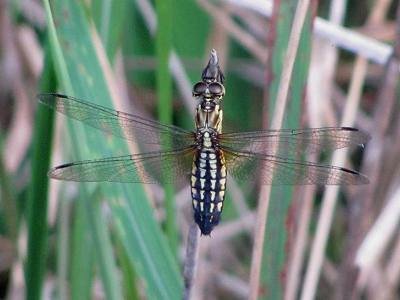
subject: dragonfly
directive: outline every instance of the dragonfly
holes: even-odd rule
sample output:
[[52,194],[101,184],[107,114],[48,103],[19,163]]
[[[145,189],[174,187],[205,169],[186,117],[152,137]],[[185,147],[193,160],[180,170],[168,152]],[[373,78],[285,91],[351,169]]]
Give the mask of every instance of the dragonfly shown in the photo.
[[62,164],[50,170],[49,175],[52,179],[82,182],[112,182],[153,184],[175,183],[185,179],[190,186],[194,219],[203,235],[209,235],[220,221],[224,202],[228,174],[239,181],[256,181],[264,185],[355,185],[368,183],[368,178],[359,172],[343,167],[320,164],[304,160],[307,154],[334,150],[346,147],[363,145],[370,139],[368,134],[355,128],[347,127],[332,127],[297,129],[265,130],[242,132],[222,132],[222,122],[223,118],[222,101],[225,94],[224,77],[220,67],[216,51],[212,50],[208,63],[201,75],[201,80],[193,85],[193,96],[197,102],[195,113],[195,130],[191,131],[172,125],[168,125],[136,115],[119,111],[69,96],[55,93],[38,94],[39,101],[60,113],[110,134],[129,140],[140,142],[141,145],[148,145],[157,149],[122,156],[80,161]]

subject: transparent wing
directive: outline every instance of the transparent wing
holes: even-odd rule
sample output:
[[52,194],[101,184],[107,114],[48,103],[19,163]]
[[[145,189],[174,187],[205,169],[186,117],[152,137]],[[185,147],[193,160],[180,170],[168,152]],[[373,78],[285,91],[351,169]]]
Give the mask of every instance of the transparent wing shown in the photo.
[[219,142],[224,147],[236,151],[242,151],[267,155],[274,155],[274,147],[277,147],[279,155],[295,158],[304,153],[314,153],[320,151],[324,152],[355,145],[363,145],[370,139],[369,135],[357,129],[348,127],[327,127],[323,128],[297,129],[269,130],[248,132],[232,133],[223,133],[219,135]]
[[294,184],[299,185],[309,185],[313,184],[322,185],[348,185],[365,184],[369,182],[365,176],[355,171],[340,167],[325,165],[320,165],[315,163],[303,161],[298,161],[280,157],[247,152],[238,152],[227,149],[223,149],[225,156],[227,168],[227,172],[238,180],[254,180],[266,185],[290,185]]
[[46,93],[37,95],[40,102],[71,118],[81,121],[88,125],[114,135],[131,140],[138,140],[145,144],[162,145],[172,149],[177,149],[191,146],[194,142],[194,133],[175,126],[162,124],[156,121],[151,120],[138,116],[118,111],[69,96],[52,93]]
[[164,152],[154,152],[93,160],[80,161],[61,165],[50,170],[49,175],[51,178],[70,181],[99,182],[106,181],[110,182],[135,183],[179,183],[188,178],[191,170],[191,164],[193,159],[194,149],[188,147],[188,149]]

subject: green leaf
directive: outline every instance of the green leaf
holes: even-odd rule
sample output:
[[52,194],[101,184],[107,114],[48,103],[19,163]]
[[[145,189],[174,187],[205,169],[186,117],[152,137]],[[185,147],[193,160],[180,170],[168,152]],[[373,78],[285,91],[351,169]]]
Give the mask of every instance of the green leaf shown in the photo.
[[[81,183],[80,188],[81,197],[78,201],[84,201],[88,215],[90,235],[93,239],[96,263],[99,267],[102,282],[108,299],[122,298],[122,288],[120,283],[115,260],[111,252],[110,237],[100,209],[97,202],[93,200],[93,191],[99,188],[103,196],[107,199],[111,209],[111,220],[115,227],[115,231],[126,251],[127,256],[144,285],[147,297],[151,299],[160,299],[165,298],[176,299],[181,297],[182,283],[178,266],[154,217],[153,212],[141,185],[112,184],[92,185]],[[61,84],[69,94],[106,106],[111,107],[110,86],[105,79],[103,66],[99,62],[98,53],[104,53],[104,49],[100,46],[96,50],[94,42],[94,30],[86,19],[81,6],[73,0],[55,2],[53,17],[57,25],[56,36],[52,41],[57,41],[61,50],[57,52],[57,42],[52,44],[59,60],[58,66],[65,66],[65,70],[58,69],[57,72],[60,76]],[[129,153],[128,148],[124,141],[118,138],[109,140],[100,132],[71,120],[68,127],[70,133],[74,159],[87,159],[108,156],[116,156]]]
[[[156,49],[158,60],[158,65],[156,73],[157,77],[158,109],[159,120],[163,123],[168,124],[172,124],[172,79],[169,70],[169,59],[172,46],[172,11],[171,2],[168,0],[158,0],[156,4],[158,20],[158,28],[156,36]],[[165,184],[164,187],[165,196],[166,216],[165,224],[167,237],[168,237],[173,253],[177,254],[178,246],[178,236],[177,231],[174,195],[174,189],[172,185]],[[173,143],[170,139],[167,143]]]
[[[46,270],[47,250],[47,240],[48,230],[47,226],[48,184],[49,180],[47,174],[50,163],[53,128],[54,112],[42,106],[38,108],[35,118],[35,124],[33,137],[32,160],[32,177],[29,189],[28,204],[28,245],[25,275],[26,288],[29,293],[27,293],[27,299],[41,299],[41,294],[44,275]],[[52,64],[49,51],[46,51],[45,58],[45,64],[40,84],[40,89],[54,89],[55,87],[53,64]]]
[[[287,245],[289,241],[290,226],[293,223],[291,219],[290,208],[293,198],[294,186],[273,186],[271,192],[265,236],[263,262],[260,287],[262,291],[261,295],[263,299],[282,299],[286,277],[285,275],[289,254]],[[285,128],[296,128],[300,127],[300,119],[302,111],[302,104],[306,88],[306,82],[310,57],[311,47],[311,26],[312,14],[309,13],[304,24],[290,85],[290,91],[288,95],[288,104],[286,108],[285,118],[282,127]],[[278,14],[273,19],[274,24],[270,27],[276,31],[268,33],[276,37],[272,42],[272,56],[270,60],[269,78],[273,78],[266,90],[270,89],[269,98],[269,111],[273,112],[283,65],[283,61],[286,51],[297,1],[292,0],[281,2],[274,12]]]
[[86,207],[82,201],[77,201],[74,213],[72,239],[71,255],[70,286],[70,291],[71,299],[82,299],[82,300],[91,298],[91,294],[92,286],[95,257],[93,255],[94,242],[90,235],[90,228],[86,211]]

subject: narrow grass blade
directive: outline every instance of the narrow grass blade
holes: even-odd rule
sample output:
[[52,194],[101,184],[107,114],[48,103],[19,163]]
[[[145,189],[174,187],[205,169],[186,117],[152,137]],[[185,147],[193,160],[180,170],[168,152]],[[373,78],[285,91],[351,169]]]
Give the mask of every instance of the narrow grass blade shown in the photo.
[[82,300],[91,298],[92,285],[95,259],[93,255],[93,250],[94,244],[93,240],[90,236],[90,229],[88,217],[86,211],[86,207],[83,201],[77,201],[75,208],[71,241],[72,245],[71,249],[70,268],[70,293],[71,299],[75,299]]
[[120,49],[123,36],[123,30],[127,23],[126,19],[131,12],[129,9],[129,1],[93,1],[91,4],[91,10],[96,27],[99,32],[101,39],[106,50],[107,56],[110,61],[114,61],[115,55],[118,49]]
[[[261,296],[265,299],[282,299],[285,282],[285,270],[289,255],[287,245],[289,241],[290,227],[293,223],[292,216],[289,211],[293,196],[294,187],[289,186],[285,187],[272,187],[271,192],[265,236],[263,265],[261,268],[261,290],[265,291]],[[309,12],[305,23],[297,52],[297,57],[290,84],[290,91],[286,108],[284,121],[282,125],[283,128],[299,128],[302,109],[302,101],[305,94],[307,74],[310,55],[311,27],[312,12]],[[275,100],[278,92],[279,80],[281,76],[283,61],[282,53],[286,53],[289,35],[291,30],[292,22],[297,1],[290,1],[288,2],[280,2],[274,11],[273,26],[275,30],[273,34],[276,38],[273,42],[269,70],[270,74],[269,78],[273,78],[269,86],[269,111],[273,112],[276,104]]]
[[[90,228],[96,254],[96,263],[99,267],[101,277],[108,299],[116,298],[115,295],[122,296],[122,290],[115,264],[115,259],[111,252],[109,233],[101,218],[101,212],[94,203],[92,191],[96,188],[101,189],[101,194],[106,196],[111,209],[111,219],[115,225],[116,231],[126,250],[129,261],[135,268],[140,279],[144,281],[145,290],[148,297],[157,299],[166,298],[174,299],[179,298],[181,294],[182,284],[177,263],[173,257],[155,219],[142,187],[138,185],[106,184],[96,186],[80,184],[81,197],[80,201],[84,201],[89,215]],[[94,29],[89,26],[81,7],[73,0],[55,3],[53,16],[57,25],[57,37],[61,49],[60,56],[66,66],[65,75],[61,78],[69,78],[70,84],[63,82],[62,86],[71,86],[66,91],[75,96],[107,106],[111,107],[110,94],[110,78],[105,76],[105,61],[100,61],[100,53],[104,54],[104,50],[100,44],[95,44],[96,39]],[[105,139],[101,133],[76,122],[70,122],[69,126],[73,149],[75,159],[120,155],[129,153],[128,146],[119,138],[111,141]]]
[[[39,107],[37,111],[34,129],[32,155],[32,177],[29,190],[28,205],[28,245],[25,275],[27,295],[27,299],[41,299],[41,294],[44,275],[46,270],[47,248],[47,241],[48,229],[47,225],[48,185],[49,181],[47,174],[50,163],[53,128],[54,112],[45,107]],[[50,56],[50,52],[46,50],[45,60],[45,64],[39,89],[53,89],[56,87],[53,66]]]
[[[172,7],[170,1],[166,0],[158,0],[156,3],[158,22],[158,28],[156,36],[156,49],[158,60],[158,64],[156,76],[157,80],[158,104],[158,110],[159,120],[164,123],[168,124],[172,124],[172,79],[169,72],[169,61],[172,45]],[[166,208],[166,219],[165,223],[166,231],[173,253],[177,253],[178,239],[176,224],[176,215],[175,211],[174,190],[172,185],[164,185],[165,200]],[[165,141],[168,143],[172,143],[172,141]]]

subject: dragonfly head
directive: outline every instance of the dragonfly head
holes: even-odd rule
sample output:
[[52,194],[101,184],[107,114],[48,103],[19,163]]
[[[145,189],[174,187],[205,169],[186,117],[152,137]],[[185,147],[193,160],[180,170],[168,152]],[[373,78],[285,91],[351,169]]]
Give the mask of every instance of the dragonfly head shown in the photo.
[[225,94],[225,89],[223,85],[221,83],[217,82],[211,82],[209,83],[204,81],[200,81],[193,86],[193,96],[197,98],[201,98],[205,101],[211,101],[222,100]]
[[197,82],[193,87],[193,96],[202,100],[201,105],[202,108],[208,110],[212,110],[219,102],[224,97],[225,93],[225,89],[223,84],[224,76],[222,72],[219,67],[218,60],[217,52],[213,49],[211,53],[210,59],[206,67],[203,71],[202,76],[202,81]]

